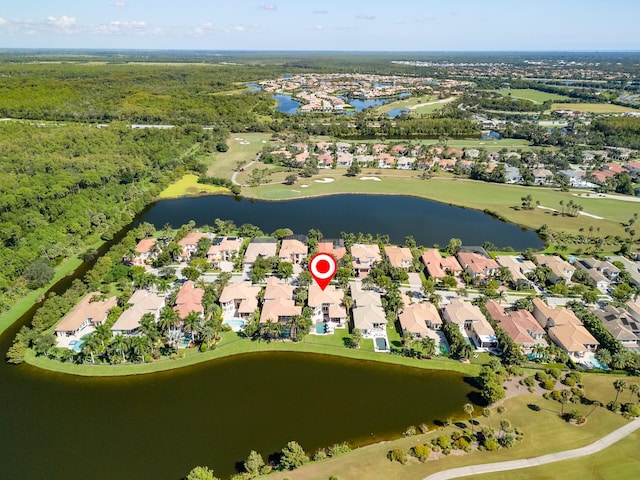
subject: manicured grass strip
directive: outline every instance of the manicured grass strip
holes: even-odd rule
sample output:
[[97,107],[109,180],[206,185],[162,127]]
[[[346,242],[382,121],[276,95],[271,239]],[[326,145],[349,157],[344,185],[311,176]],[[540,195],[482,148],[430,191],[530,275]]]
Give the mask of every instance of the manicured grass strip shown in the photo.
[[76,257],[66,258],[55,270],[54,278],[45,287],[31,291],[17,302],[6,312],[0,316],[0,334],[15,322],[28,310],[39,301],[40,297],[45,294],[48,289],[65,276],[69,274],[82,264],[82,260]]
[[170,185],[158,195],[158,199],[162,199],[177,198],[186,196],[216,194],[230,191],[226,188],[214,185],[204,184],[198,184],[198,176],[193,174],[188,174],[183,176],[180,180]]
[[262,151],[265,145],[263,142],[268,142],[270,138],[270,134],[266,133],[232,133],[226,141],[228,148],[227,152],[215,154],[212,162],[208,170],[207,175],[215,177],[220,177],[230,179],[239,161],[244,165],[255,159],[257,154]]
[[301,342],[267,342],[244,339],[231,332],[223,333],[221,341],[215,350],[201,353],[192,348],[188,350],[185,357],[177,360],[164,359],[146,364],[122,365],[77,365],[35,356],[30,350],[25,357],[26,362],[37,367],[58,372],[84,376],[119,376],[151,373],[184,367],[219,358],[246,353],[270,351],[290,351],[333,355],[356,359],[378,361],[404,366],[428,369],[450,370],[477,376],[480,367],[444,358],[427,360],[417,360],[400,356],[373,352],[373,344],[370,339],[371,348],[366,348],[367,340],[363,340],[360,350],[345,348],[341,337],[346,336],[338,331],[332,336],[308,336]]
[[[453,426],[440,429],[428,434],[409,437],[356,449],[349,454],[332,459],[310,464],[292,472],[285,472],[262,478],[281,480],[288,477],[298,480],[316,480],[329,478],[332,474],[343,479],[358,478],[365,478],[369,480],[383,480],[391,478],[399,480],[417,480],[439,471],[469,465],[488,463],[533,457],[587,445],[625,424],[625,419],[602,408],[597,409],[589,418],[585,425],[578,427],[564,422],[558,415],[561,404],[545,400],[538,396],[530,394],[524,394],[505,401],[506,410],[503,417],[509,420],[513,426],[522,428],[524,432],[524,439],[511,449],[483,453],[479,452],[461,456],[453,455],[434,461],[423,463],[412,461],[405,465],[387,460],[386,454],[390,449],[399,448],[406,450],[415,445],[429,443],[432,438],[442,435],[449,435],[454,431],[460,431],[459,427]],[[481,426],[490,424],[488,420],[481,416],[480,406],[475,408],[474,416]],[[500,417],[494,410],[490,420],[493,429],[499,429]],[[536,404],[542,408],[539,412],[532,411],[527,404]],[[577,405],[578,410],[587,412],[592,407]],[[543,478],[570,478],[562,475],[551,475]],[[588,467],[590,457],[585,457],[582,461]],[[495,475],[489,478],[502,478]],[[510,479],[513,472],[509,472]]]
[[552,110],[569,110],[590,113],[614,113],[637,112],[640,110],[629,107],[619,105],[603,103],[553,103],[551,109]]
[[525,99],[540,104],[548,100],[561,102],[570,98],[563,95],[545,92],[532,89],[508,89],[506,90],[494,90],[505,97],[509,96],[513,98]]

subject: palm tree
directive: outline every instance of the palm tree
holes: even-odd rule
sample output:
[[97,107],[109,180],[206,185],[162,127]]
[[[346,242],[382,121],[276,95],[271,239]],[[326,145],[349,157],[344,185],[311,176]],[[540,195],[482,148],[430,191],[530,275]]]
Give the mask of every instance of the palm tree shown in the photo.
[[548,355],[546,349],[546,347],[542,344],[538,343],[536,344],[535,344],[532,351],[536,357],[536,359],[538,359],[542,361],[543,362],[548,361]]
[[503,415],[506,410],[507,409],[503,406],[498,406],[496,409],[497,413],[500,415],[501,421]]
[[572,396],[572,392],[569,390],[564,389],[566,390],[562,390],[561,395],[560,401],[561,403],[561,415],[564,416],[564,405],[570,401]]
[[206,322],[200,329],[200,333],[199,335],[200,341],[204,344],[209,348],[210,344],[214,342],[217,336],[217,333],[212,322]]
[[473,354],[474,349],[473,348],[469,343],[466,343],[460,347],[459,353],[460,357],[467,359],[470,359]]
[[633,395],[639,396],[638,395],[640,391],[640,385],[634,383],[634,384],[629,385],[630,393],[630,403],[631,403],[633,399]]
[[472,432],[474,432],[473,416],[474,408],[472,404],[468,403],[465,403],[463,407],[464,411],[469,415],[470,419],[470,423],[472,428]]
[[423,348],[424,348],[424,352],[425,356],[429,357],[434,355],[436,351],[436,340],[430,337],[423,337],[420,342]]
[[158,326],[162,331],[166,332],[178,323],[180,319],[179,318],[178,313],[169,307],[164,307],[161,311],[158,320]]
[[306,325],[307,321],[304,316],[300,315],[295,315],[288,320],[287,325],[290,329],[290,336],[294,342],[298,340],[298,334],[302,332],[304,337],[304,329]]
[[154,281],[154,283],[157,293],[160,294],[167,292],[169,289],[171,284],[168,279],[161,277],[156,277]]
[[95,360],[94,353],[100,348],[101,343],[99,339],[96,335],[92,334],[84,337],[84,342],[82,345],[81,350],[84,355],[90,355],[92,364],[95,364]]
[[159,333],[157,329],[157,325],[155,322],[155,316],[151,313],[145,313],[140,320],[139,330],[142,334],[146,336],[153,342],[159,338]]
[[279,337],[282,331],[282,326],[279,322],[275,322],[268,318],[267,322],[261,325],[261,333],[264,338],[269,341],[275,338]]
[[490,421],[491,413],[492,413],[490,408],[486,408],[485,406],[482,411],[482,415],[486,418],[489,424],[489,427],[492,431],[491,419]]
[[627,387],[627,384],[625,380],[621,379],[618,379],[613,382],[614,389],[616,390],[616,396],[614,402],[615,403],[617,403],[618,398],[619,394],[623,392]]
[[177,350],[179,345],[183,338],[183,333],[178,329],[170,329],[167,333],[166,340],[167,344],[172,348]]
[[127,348],[127,343],[126,339],[122,335],[118,334],[111,340],[110,346],[113,348],[114,352],[121,354],[123,363],[126,359],[125,352]]
[[200,315],[196,312],[192,311],[185,317],[184,322],[184,327],[185,331],[190,332],[191,338],[191,343],[195,343],[195,336],[198,330],[199,324],[201,323],[201,319]]
[[505,419],[504,419],[500,421],[500,438],[502,438],[502,437],[506,431],[511,429],[511,424],[509,420]]
[[110,327],[105,323],[101,323],[96,325],[94,334],[100,342],[103,348],[105,347],[105,343],[112,338],[112,331]]
[[150,341],[147,337],[141,336],[137,336],[135,337],[131,337],[131,346],[132,352],[134,356],[138,356],[143,363],[145,363],[145,354],[149,351],[150,347]]

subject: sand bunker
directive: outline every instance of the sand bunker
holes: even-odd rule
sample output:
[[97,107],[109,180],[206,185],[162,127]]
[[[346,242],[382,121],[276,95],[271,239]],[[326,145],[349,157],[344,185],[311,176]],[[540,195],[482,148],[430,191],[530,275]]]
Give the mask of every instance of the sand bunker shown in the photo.
[[377,182],[381,181],[381,179],[376,177],[370,177],[364,176],[366,177],[361,177],[360,180],[366,180],[379,181]]
[[314,180],[314,182],[319,183],[329,183],[334,182],[334,179],[332,178],[326,178],[325,176],[325,178],[318,180]]
[[[578,214],[592,218],[601,220],[605,218],[602,217],[587,213],[588,212],[579,211]],[[546,210],[550,210],[556,213],[559,213],[557,209],[540,205],[536,207],[542,209]]]
[[299,186],[302,188],[307,188],[310,186],[308,185],[304,184]]

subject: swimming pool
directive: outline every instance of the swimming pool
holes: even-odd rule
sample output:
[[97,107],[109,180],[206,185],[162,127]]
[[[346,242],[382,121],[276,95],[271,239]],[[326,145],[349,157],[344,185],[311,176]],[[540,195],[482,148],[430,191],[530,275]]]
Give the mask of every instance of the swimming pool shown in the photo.
[[327,327],[325,322],[317,322],[315,328],[316,334],[325,334],[327,330],[326,326]]
[[375,337],[375,342],[376,350],[383,351],[389,350],[388,349],[387,342],[385,338],[379,337]]
[[233,319],[224,320],[223,323],[224,324],[230,325],[233,331],[235,332],[239,331],[245,326],[246,322],[244,319],[238,318],[231,318]]
[[80,352],[85,341],[82,337],[81,339],[77,340],[72,340],[69,342],[69,346],[74,352],[78,353]]

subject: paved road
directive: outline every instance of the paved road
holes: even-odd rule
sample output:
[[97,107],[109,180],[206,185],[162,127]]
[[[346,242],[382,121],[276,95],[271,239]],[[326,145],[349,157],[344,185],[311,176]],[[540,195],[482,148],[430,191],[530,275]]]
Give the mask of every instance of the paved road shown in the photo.
[[461,477],[526,468],[582,457],[596,453],[610,446],[640,428],[640,417],[606,436],[587,446],[576,449],[559,452],[533,458],[469,466],[447,470],[428,476],[423,480],[447,480]]
[[[231,178],[232,183],[235,185],[241,186],[241,184],[236,181],[237,176],[239,172],[240,171],[234,171]],[[249,167],[255,163],[257,161],[255,160],[253,161],[252,161],[243,167],[241,168],[245,169]]]

